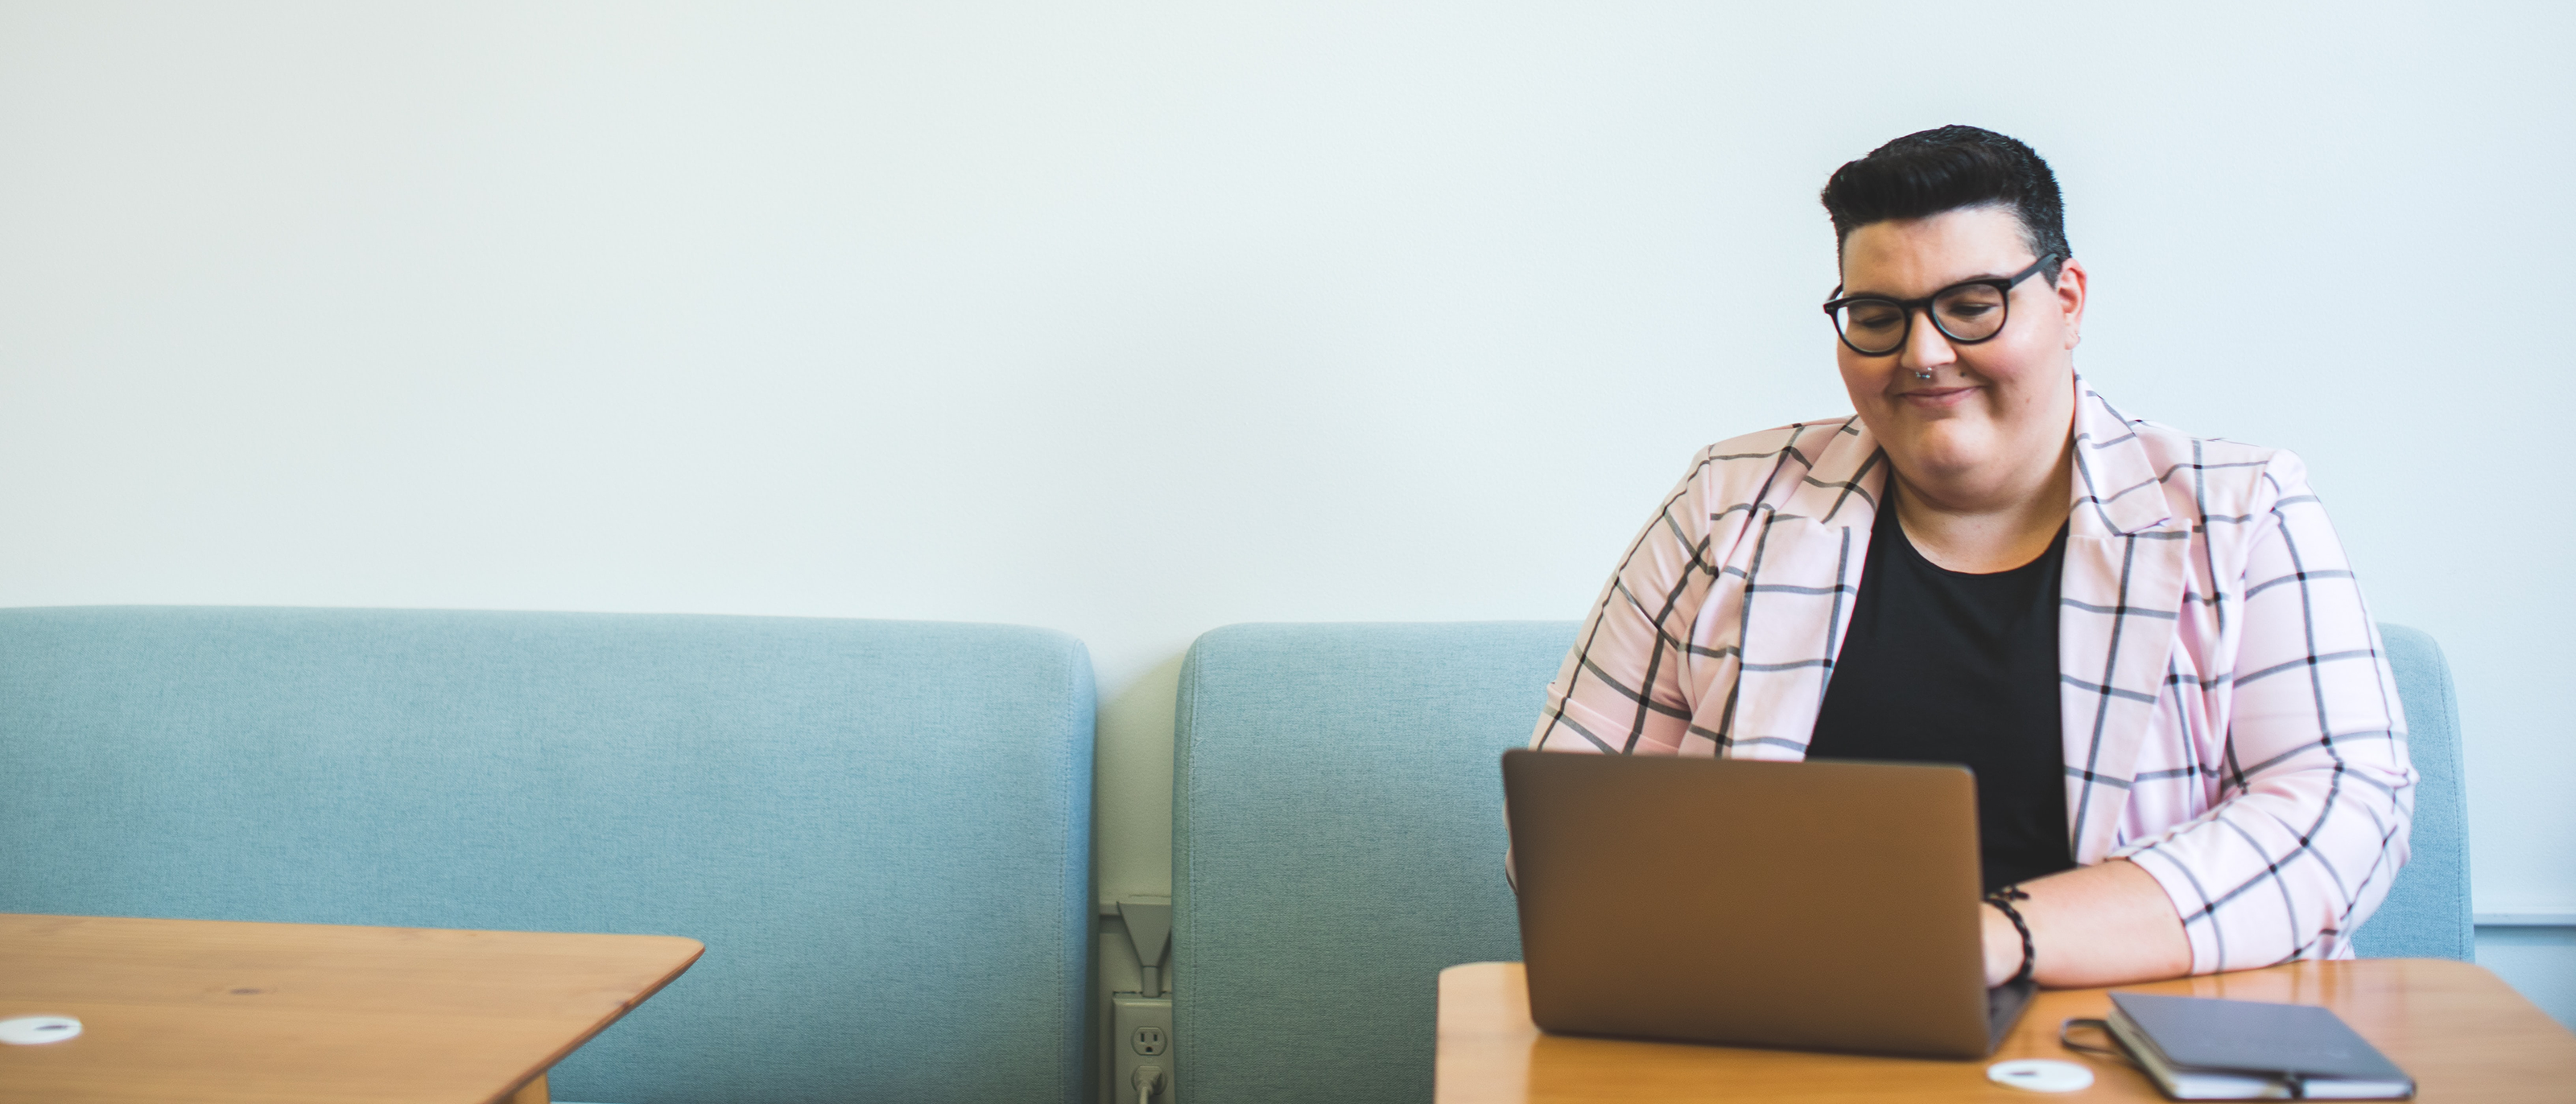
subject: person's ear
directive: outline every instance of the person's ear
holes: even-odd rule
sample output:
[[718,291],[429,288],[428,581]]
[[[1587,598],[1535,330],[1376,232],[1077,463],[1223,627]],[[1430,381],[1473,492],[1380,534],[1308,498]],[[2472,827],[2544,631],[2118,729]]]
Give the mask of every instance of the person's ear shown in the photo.
[[2064,320],[2065,348],[2071,350],[2080,343],[2080,330],[2088,295],[2088,274],[2080,261],[2069,258],[2062,263],[2054,289],[2056,301]]

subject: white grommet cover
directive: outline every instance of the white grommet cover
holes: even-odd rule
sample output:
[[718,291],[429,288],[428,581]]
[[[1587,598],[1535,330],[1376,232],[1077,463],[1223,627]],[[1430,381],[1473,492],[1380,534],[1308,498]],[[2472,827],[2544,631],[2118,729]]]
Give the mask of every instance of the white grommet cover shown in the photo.
[[59,1016],[31,1016],[0,1020],[0,1044],[29,1045],[57,1042],[77,1037],[82,1031],[81,1022],[75,1018]]
[[2090,1087],[2095,1079],[2091,1070],[2083,1065],[2065,1061],[2042,1059],[2022,1059],[1994,1063],[1987,1068],[1989,1080],[2017,1088],[2041,1092],[2071,1092]]

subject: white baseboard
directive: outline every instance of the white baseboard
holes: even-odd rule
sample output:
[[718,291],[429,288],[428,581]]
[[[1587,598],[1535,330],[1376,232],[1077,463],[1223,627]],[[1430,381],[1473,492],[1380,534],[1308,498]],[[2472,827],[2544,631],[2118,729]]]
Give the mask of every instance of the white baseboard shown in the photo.
[[2480,927],[2576,927],[2576,911],[2519,911],[2479,912],[2473,914],[2473,922]]

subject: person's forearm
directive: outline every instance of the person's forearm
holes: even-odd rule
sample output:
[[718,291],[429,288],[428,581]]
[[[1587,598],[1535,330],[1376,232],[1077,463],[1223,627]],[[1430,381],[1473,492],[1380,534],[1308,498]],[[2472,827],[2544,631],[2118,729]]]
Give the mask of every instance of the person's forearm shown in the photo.
[[[2091,987],[2179,977],[2191,971],[2191,950],[2181,922],[2158,881],[2127,860],[2113,860],[2022,883],[2029,900],[2013,902],[2031,929],[2036,981],[2050,987]],[[1999,984],[2015,975],[2022,960],[2022,940],[2006,916],[1992,906],[1981,906],[1988,984]]]

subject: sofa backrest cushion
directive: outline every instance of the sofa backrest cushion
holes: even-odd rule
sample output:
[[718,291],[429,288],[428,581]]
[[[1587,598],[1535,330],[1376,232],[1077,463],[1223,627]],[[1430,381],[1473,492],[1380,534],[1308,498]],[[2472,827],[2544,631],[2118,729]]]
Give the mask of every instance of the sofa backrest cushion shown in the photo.
[[1081,1094],[1093,697],[1086,652],[1063,634],[1008,626],[776,618],[296,609],[127,607],[0,610],[0,911],[683,935],[708,946],[697,966],[554,1070],[557,1098],[624,1102],[847,1099],[1075,1102]]
[[1183,664],[1176,731],[1174,850],[1174,989],[1178,1089],[1184,1098],[1206,1102],[1430,1100],[1437,970],[1460,962],[1519,959],[1518,924],[1502,864],[1508,840],[1500,802],[1499,754],[1526,742],[1548,681],[1572,640],[1573,625],[1557,623],[1231,625],[1200,637]]
[[2446,658],[2433,638],[2420,630],[2382,623],[2381,630],[2407,720],[2409,757],[2418,774],[2408,861],[2381,905],[2355,935],[2355,952],[2366,957],[2428,957],[2475,961],[2463,769],[2456,699]]
[[[1461,962],[1520,958],[1514,902],[1501,873],[1507,838],[1500,801],[1499,753],[1524,745],[1577,626],[1564,623],[1235,625],[1201,636],[1184,663],[1176,737],[1174,989],[1181,1093],[1196,1100],[1413,1102],[1431,1098],[1437,970]],[[2426,788],[2418,795],[2413,860],[2359,939],[2365,953],[2469,957],[2465,845],[2448,671],[2423,633],[2385,626]]]

